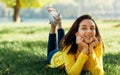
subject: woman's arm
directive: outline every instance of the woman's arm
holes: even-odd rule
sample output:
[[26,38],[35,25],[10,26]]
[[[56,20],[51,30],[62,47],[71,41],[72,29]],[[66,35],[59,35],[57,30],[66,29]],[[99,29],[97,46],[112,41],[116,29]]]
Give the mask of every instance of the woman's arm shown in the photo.
[[[90,50],[89,58],[90,62],[89,66],[90,64],[90,69],[93,74],[94,75],[103,75],[104,73],[103,67],[102,56],[103,51],[102,44],[100,43],[98,44],[97,38],[96,41],[91,44],[89,48]],[[93,47],[96,46],[96,47],[94,50]]]
[[79,54],[77,61],[76,59],[75,61],[75,56],[72,54],[66,54],[64,55],[65,67],[68,74],[69,75],[79,75],[81,72],[83,68],[83,66],[87,60],[88,58],[88,56],[82,52]]
[[89,58],[90,62],[89,66],[90,64],[90,69],[93,74],[94,75],[103,75],[104,73],[103,68],[102,55],[102,53],[98,58],[95,53],[95,52],[91,54],[90,54]]

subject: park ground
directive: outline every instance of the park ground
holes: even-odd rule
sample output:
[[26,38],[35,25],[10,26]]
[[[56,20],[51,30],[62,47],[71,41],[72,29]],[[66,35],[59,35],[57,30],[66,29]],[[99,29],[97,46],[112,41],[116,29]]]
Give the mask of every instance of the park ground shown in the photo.
[[[27,22],[19,23],[10,23],[12,22],[4,23],[0,22],[0,75],[66,75],[66,74],[63,70],[53,69],[48,68],[46,65],[47,44],[50,25],[49,26],[48,22],[42,23],[32,23],[34,22],[26,23]],[[105,46],[105,48],[103,56],[103,62],[105,73],[105,75],[119,75],[120,73],[120,22],[116,20],[112,21],[106,20],[96,20],[97,23]],[[65,34],[73,23],[73,20],[69,21],[63,21],[63,26],[65,29]]]

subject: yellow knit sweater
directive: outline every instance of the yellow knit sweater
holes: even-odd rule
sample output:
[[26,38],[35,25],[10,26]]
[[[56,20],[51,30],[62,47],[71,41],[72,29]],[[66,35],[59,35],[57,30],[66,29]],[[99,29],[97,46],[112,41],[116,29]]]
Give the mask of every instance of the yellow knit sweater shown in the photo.
[[82,70],[86,70],[90,71],[93,75],[104,75],[103,64],[102,59],[102,55],[103,51],[102,44],[99,44],[95,49],[93,53],[89,55],[89,56],[83,53],[84,52],[73,54],[67,54],[67,53],[69,50],[71,46],[69,46],[66,48],[64,49],[66,50],[59,51],[53,55],[53,56],[50,63],[49,67],[54,68],[61,67],[65,66],[66,71],[68,74],[69,75],[80,75]]

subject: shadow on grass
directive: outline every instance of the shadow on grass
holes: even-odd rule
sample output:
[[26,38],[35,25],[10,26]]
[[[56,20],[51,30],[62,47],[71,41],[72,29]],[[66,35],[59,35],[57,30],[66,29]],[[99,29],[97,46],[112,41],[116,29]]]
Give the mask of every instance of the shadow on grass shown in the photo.
[[[0,42],[0,75],[49,75],[47,74],[52,75],[63,75],[66,73],[63,71],[61,71],[57,69],[51,69],[46,66],[47,65],[46,58],[45,49],[46,51],[47,42],[39,41],[33,41],[35,42],[25,41],[20,42],[16,41],[14,42],[2,41],[4,42]],[[40,49],[39,51],[35,49]],[[35,53],[38,52],[38,54]],[[41,53],[42,52],[44,53]]]
[[[0,55],[0,66],[1,64],[0,69],[0,74],[5,75],[23,75],[28,74],[32,72],[33,74],[34,71],[35,73],[38,68],[36,67],[39,66],[39,62],[37,61],[39,61],[39,57],[33,54],[26,51],[20,51],[16,52],[18,51],[14,51],[7,49],[5,49],[1,48]],[[32,71],[33,69],[33,72]]]
[[108,75],[119,75],[120,74],[119,70],[120,72],[120,66],[119,68],[120,64],[120,53],[113,53],[115,54],[111,53],[107,53],[109,54],[105,54],[105,56],[103,58],[104,66],[105,74]]

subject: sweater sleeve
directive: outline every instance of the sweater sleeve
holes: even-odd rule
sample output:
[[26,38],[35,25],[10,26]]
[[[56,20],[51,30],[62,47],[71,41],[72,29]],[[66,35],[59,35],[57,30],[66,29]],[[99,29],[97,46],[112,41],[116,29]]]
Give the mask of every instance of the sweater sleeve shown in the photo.
[[76,61],[75,58],[73,54],[64,54],[65,67],[68,74],[69,75],[79,75],[81,72],[84,65],[88,58],[88,56],[82,52],[81,52],[78,57]]
[[102,50],[102,45],[100,45],[94,50],[96,51],[92,53],[92,55],[91,53],[89,57],[90,63],[90,69],[93,75],[104,75],[103,65],[102,58],[103,48]]

